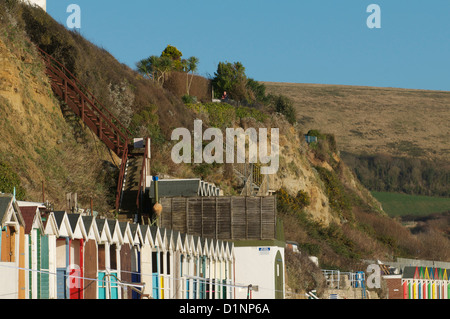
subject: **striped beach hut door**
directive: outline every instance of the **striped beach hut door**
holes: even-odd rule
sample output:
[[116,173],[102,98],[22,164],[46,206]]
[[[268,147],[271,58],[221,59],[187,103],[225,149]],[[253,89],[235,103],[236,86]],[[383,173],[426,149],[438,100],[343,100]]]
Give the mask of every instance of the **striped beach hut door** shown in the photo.
[[[57,270],[57,299],[64,299],[68,298],[69,294],[67,282],[67,277],[68,275],[67,270],[69,266],[69,238],[64,238],[66,239],[61,239],[57,240],[57,249],[60,253],[64,251],[64,256],[59,256],[59,260],[56,262],[60,264]],[[62,266],[65,262],[64,267]]]
[[66,288],[65,290],[66,284],[66,269],[64,268],[58,268],[57,271],[57,299],[66,299]]
[[40,243],[40,260],[41,268],[40,266],[41,271],[40,276],[40,299],[49,299],[49,271],[50,273],[49,264],[49,240],[48,236],[41,236]]

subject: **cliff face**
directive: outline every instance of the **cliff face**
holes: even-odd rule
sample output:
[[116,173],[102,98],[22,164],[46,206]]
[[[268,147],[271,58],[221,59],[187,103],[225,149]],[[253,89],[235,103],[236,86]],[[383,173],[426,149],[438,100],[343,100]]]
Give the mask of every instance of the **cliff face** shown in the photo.
[[271,177],[270,189],[277,190],[283,188],[292,195],[294,196],[300,191],[307,193],[310,199],[310,203],[304,210],[313,220],[326,227],[333,223],[340,224],[346,221],[344,217],[330,205],[330,200],[326,185],[317,170],[318,166],[338,176],[340,182],[347,191],[354,194],[362,203],[383,214],[381,204],[365,189],[341,160],[338,152],[329,151],[330,162],[325,159],[319,159],[312,148],[306,142],[303,134],[297,126],[290,125],[283,118],[275,116],[271,118],[270,123],[265,123],[272,127],[278,127],[280,131],[280,165],[278,173]]
[[[0,33],[0,161],[9,165],[19,176],[26,195],[26,200],[41,201],[44,197],[59,208],[65,207],[65,192],[77,192],[81,204],[90,202],[92,196],[98,209],[108,207],[108,183],[102,184],[108,174],[103,171],[105,161],[111,161],[111,157],[102,145],[84,129],[82,125],[70,116],[64,117],[58,101],[54,97],[43,65],[33,45],[28,42],[23,34],[15,34],[14,37],[7,33]],[[95,185],[96,178],[100,180],[100,185]],[[44,182],[44,194],[42,187]]]

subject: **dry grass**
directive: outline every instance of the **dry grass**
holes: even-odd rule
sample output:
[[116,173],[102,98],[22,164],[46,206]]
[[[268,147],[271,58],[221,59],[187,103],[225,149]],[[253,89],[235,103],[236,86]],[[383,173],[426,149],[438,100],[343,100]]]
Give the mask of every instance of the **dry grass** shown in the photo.
[[346,86],[310,84],[280,83],[265,82],[268,93],[281,94],[287,96],[293,100],[300,126],[305,133],[312,129],[317,129],[323,132],[334,134],[338,142],[338,149],[356,154],[366,153],[370,154],[381,153],[387,153],[393,155],[407,155],[428,158],[448,159],[450,155],[450,129],[448,122],[450,115],[450,92],[442,91],[433,91],[387,88]]

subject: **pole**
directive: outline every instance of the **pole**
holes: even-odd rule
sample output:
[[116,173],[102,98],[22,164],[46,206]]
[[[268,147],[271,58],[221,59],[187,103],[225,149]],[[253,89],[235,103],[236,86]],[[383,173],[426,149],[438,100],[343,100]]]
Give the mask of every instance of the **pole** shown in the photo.
[[42,199],[43,197],[42,202],[45,203],[45,190],[44,181],[42,181]]

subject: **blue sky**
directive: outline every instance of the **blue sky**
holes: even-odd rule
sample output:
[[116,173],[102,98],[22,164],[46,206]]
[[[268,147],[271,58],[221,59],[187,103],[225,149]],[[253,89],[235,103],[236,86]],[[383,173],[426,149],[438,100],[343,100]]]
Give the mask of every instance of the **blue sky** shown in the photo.
[[[183,57],[196,56],[200,59],[198,74],[205,76],[213,76],[219,62],[243,62],[247,75],[259,81],[356,85],[439,90],[450,91],[450,1],[446,0],[370,0],[288,0],[227,0],[156,0],[47,0],[47,12],[65,26],[70,13],[65,12],[70,3],[78,4],[81,9],[81,26],[80,33],[92,42],[106,49],[121,62],[133,68],[138,60],[153,55],[159,55],[169,43],[183,52]],[[369,4],[378,4],[381,9],[381,29],[369,29],[366,22],[370,14],[365,11]]]

